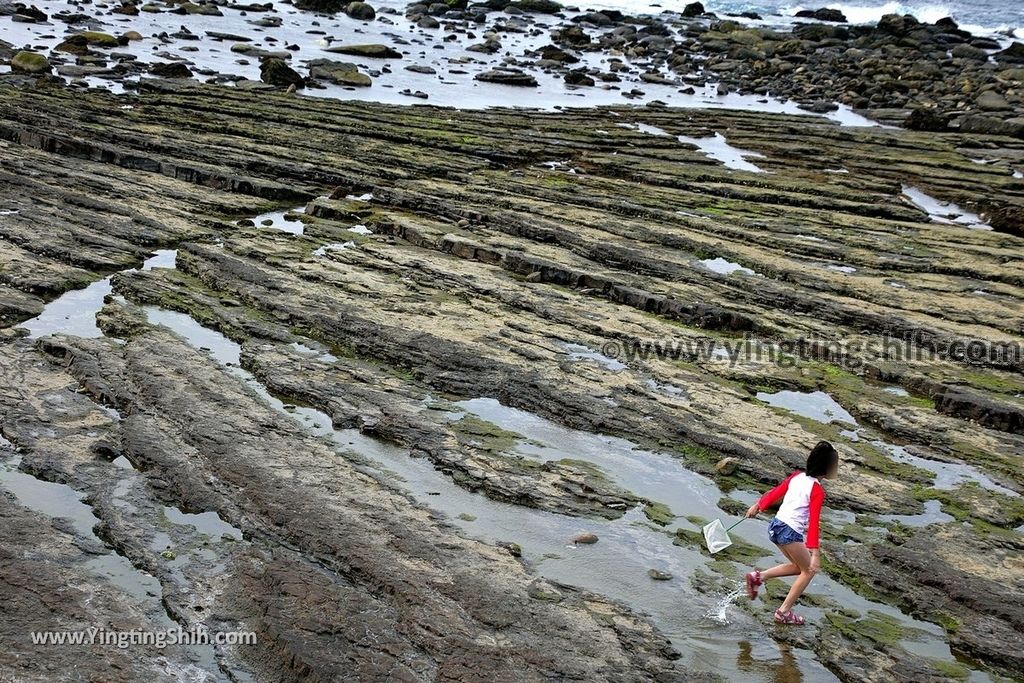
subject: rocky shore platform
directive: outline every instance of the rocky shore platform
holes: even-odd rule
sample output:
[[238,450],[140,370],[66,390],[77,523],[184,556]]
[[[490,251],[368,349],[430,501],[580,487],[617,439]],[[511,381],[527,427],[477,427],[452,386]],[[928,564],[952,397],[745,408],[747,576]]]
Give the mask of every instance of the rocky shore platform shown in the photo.
[[[1014,679],[1024,670],[1024,469],[1024,335],[1024,139],[977,132],[844,127],[823,118],[737,111],[616,106],[547,113],[501,109],[472,111],[336,101],[183,82],[127,96],[56,86],[0,87],[0,541],[0,677],[15,680],[589,681]],[[737,528],[735,546],[713,558],[704,552],[700,524],[740,513],[760,491],[789,473],[822,437],[841,449],[841,477],[828,485],[823,568],[805,601],[811,626],[788,630],[770,625],[770,602],[730,602],[745,568],[773,561],[762,519]],[[134,648],[33,646],[29,631],[174,627],[255,632],[259,644]]]

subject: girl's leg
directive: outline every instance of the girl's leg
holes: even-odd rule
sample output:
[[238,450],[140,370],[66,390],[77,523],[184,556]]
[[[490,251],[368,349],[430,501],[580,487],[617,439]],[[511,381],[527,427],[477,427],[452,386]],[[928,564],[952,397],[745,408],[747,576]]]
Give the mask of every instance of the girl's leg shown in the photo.
[[795,562],[793,558],[787,550],[788,546],[778,546],[780,550],[789,562],[778,565],[769,569],[765,570],[760,573],[762,580],[772,578],[796,575],[800,573],[800,568]]
[[810,568],[810,553],[803,542],[794,542],[780,547],[786,556],[790,558],[799,570],[799,575],[793,584],[785,600],[780,608],[781,613],[787,613],[791,611],[796,602],[803,593],[815,574]]

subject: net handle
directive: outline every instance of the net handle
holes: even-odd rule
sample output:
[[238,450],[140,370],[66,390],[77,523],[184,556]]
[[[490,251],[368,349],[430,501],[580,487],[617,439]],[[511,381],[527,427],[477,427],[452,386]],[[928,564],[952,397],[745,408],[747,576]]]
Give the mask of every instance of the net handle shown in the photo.
[[741,517],[739,520],[726,529],[727,534],[729,532],[741,523],[745,518]]

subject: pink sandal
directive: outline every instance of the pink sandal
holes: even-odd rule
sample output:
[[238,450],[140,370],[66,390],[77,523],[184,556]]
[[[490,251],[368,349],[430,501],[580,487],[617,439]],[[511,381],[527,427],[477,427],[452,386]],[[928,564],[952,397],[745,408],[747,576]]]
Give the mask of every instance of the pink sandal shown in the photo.
[[746,574],[746,586],[749,597],[752,600],[756,598],[758,593],[758,589],[763,583],[760,571],[756,570]]
[[780,609],[775,610],[774,617],[774,621],[779,624],[788,625],[804,625],[805,619],[791,611],[784,613]]

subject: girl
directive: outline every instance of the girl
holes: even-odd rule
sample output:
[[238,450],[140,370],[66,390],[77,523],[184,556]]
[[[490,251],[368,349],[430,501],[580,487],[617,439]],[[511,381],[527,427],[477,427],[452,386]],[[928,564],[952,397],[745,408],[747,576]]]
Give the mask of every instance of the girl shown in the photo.
[[818,479],[835,477],[838,471],[839,459],[837,451],[828,441],[821,441],[809,453],[804,471],[797,470],[748,509],[746,517],[753,517],[781,500],[782,504],[768,527],[769,539],[778,546],[788,562],[760,572],[756,569],[745,576],[749,597],[754,599],[765,579],[777,577],[798,575],[782,605],[774,613],[774,621],[781,624],[803,625],[806,620],[792,612],[792,608],[820,568],[819,542],[819,520],[825,492]]

